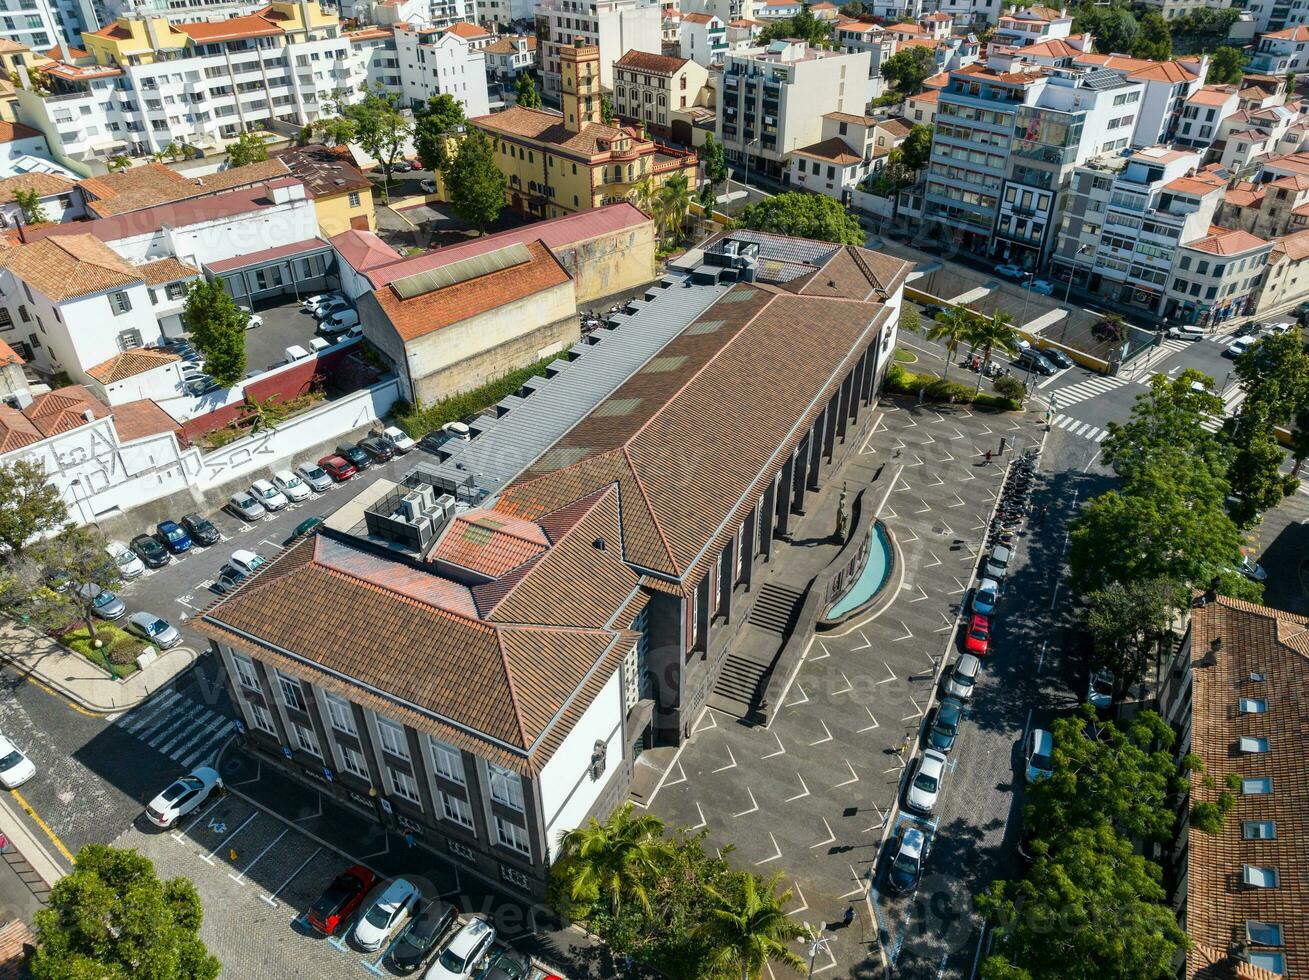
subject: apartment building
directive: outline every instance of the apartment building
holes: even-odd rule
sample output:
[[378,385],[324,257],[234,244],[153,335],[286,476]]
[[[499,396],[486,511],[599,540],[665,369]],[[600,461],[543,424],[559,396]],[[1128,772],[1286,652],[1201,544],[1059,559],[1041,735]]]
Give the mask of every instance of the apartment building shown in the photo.
[[[1210,602],[1192,607],[1188,630],[1165,674],[1159,709],[1177,734],[1176,753],[1196,757],[1216,779],[1193,778],[1186,798],[1178,803],[1179,831],[1165,879],[1174,882],[1173,901],[1180,923],[1192,941],[1179,975],[1188,980],[1223,977],[1298,977],[1309,971],[1309,917],[1297,891],[1305,872],[1306,809],[1301,803],[1309,793],[1309,772],[1298,734],[1303,717],[1303,692],[1309,679],[1305,616],[1210,594]],[[1222,796],[1231,800],[1216,834],[1197,828],[1189,818],[1195,803],[1218,803]]]
[[847,52],[813,49],[802,41],[775,40],[767,47],[728,52],[719,84],[716,125],[728,159],[780,179],[788,164],[788,155],[796,149],[821,140],[823,114],[833,112],[862,115],[866,101],[869,55],[867,51]]
[[988,53],[1012,51],[1047,42],[1069,38],[1072,32],[1073,18],[1066,10],[1040,6],[1034,6],[1026,8],[1012,7],[999,17],[988,48]]
[[881,171],[891,151],[902,143],[913,127],[905,121],[895,118],[880,120],[874,117],[833,113],[823,115],[822,138],[819,142],[794,150],[790,161],[789,180],[792,187],[825,194],[847,203],[854,189]]
[[538,64],[538,44],[536,36],[526,35],[503,35],[481,50],[485,60],[486,73],[489,79],[503,83],[515,81],[522,72],[534,70]]
[[[541,896],[561,834],[593,817],[601,819],[627,796],[637,753],[686,740],[730,654],[735,622],[747,617],[771,559],[794,514],[862,434],[890,359],[907,263],[866,250],[747,232],[712,241],[696,267],[672,271],[614,323],[614,335],[530,386],[494,421],[475,421],[473,440],[391,482],[375,483],[253,578],[196,618],[220,660],[233,704],[261,758],[477,872],[530,895]],[[796,323],[810,324],[814,343],[793,344]],[[738,392],[743,376],[755,381],[747,397]],[[389,625],[360,633],[358,622]]]
[[474,21],[481,24],[495,25],[500,28],[508,28],[535,20],[535,0],[476,0]]
[[698,94],[707,81],[708,67],[693,60],[628,50],[615,64],[613,96],[616,115],[621,121],[643,125],[651,135],[665,140],[671,136],[671,112],[688,109],[696,104]]
[[1255,35],[1278,31],[1287,28],[1309,23],[1309,0],[1247,0],[1243,7],[1244,13],[1250,17]]
[[1291,234],[1272,239],[1272,249],[1269,255],[1263,281],[1260,285],[1256,308],[1252,311],[1256,317],[1266,317],[1297,307],[1302,303],[1309,300],[1309,227]]
[[1165,294],[1164,317],[1169,322],[1211,327],[1231,318],[1254,313],[1274,243],[1239,230],[1214,226],[1207,236],[1180,245]]
[[380,88],[386,94],[397,99],[403,99],[402,79],[394,29],[372,26],[349,32],[346,36],[350,46],[350,74],[349,83],[353,91],[362,91],[365,87]]
[[757,0],[684,0],[679,5],[684,16],[689,13],[705,13],[716,17],[725,25],[740,20],[752,20],[756,17]]
[[1190,15],[1202,9],[1221,9],[1229,5],[1223,0],[1144,0],[1142,7],[1147,12],[1156,12],[1161,14],[1164,18],[1169,20]]
[[696,154],[659,146],[635,127],[612,126],[602,123],[599,54],[595,45],[574,45],[564,49],[560,58],[563,72],[563,113],[516,106],[499,113],[471,118],[469,123],[484,130],[494,143],[496,164],[508,178],[507,201],[518,212],[539,217],[554,217],[625,200],[647,177],[658,187],[674,174],[685,174],[692,189],[698,185]]
[[679,24],[678,47],[682,58],[689,59],[705,66],[721,65],[727,48],[726,25],[717,15],[704,12],[690,12],[682,15]]
[[542,95],[554,103],[562,100],[562,55],[565,49],[579,43],[597,47],[599,51],[599,83],[606,89],[613,89],[613,62],[630,50],[658,53],[662,51],[662,13],[656,0],[540,0],[537,5],[537,34],[541,44],[541,67]]
[[1309,227],[1309,153],[1297,153],[1265,160],[1252,180],[1231,182],[1217,211],[1216,221],[1220,226],[1243,230],[1263,239],[1272,239],[1295,233]]
[[1206,149],[1217,141],[1223,121],[1236,112],[1240,102],[1235,85],[1205,85],[1195,91],[1184,101],[1180,119],[1176,129],[1175,143],[1201,150]]
[[764,0],[756,5],[754,16],[758,19],[768,21],[788,19],[792,18],[805,8],[804,0]]
[[455,29],[466,25],[456,24],[454,28],[444,29],[433,27],[412,28],[404,24],[396,26],[394,35],[399,62],[402,93],[407,104],[416,109],[426,104],[429,99],[447,93],[462,104],[466,116],[485,115],[489,110],[485,56],[481,46],[482,36],[488,44],[491,37],[478,27],[469,32]]
[[1243,108],[1226,116],[1220,124],[1214,149],[1219,151],[1219,159],[1224,168],[1235,174],[1247,173],[1265,159],[1295,154],[1309,141],[1309,119],[1303,111],[1303,103],[1297,100],[1283,105],[1275,104],[1260,108]]
[[1153,61],[1112,54],[1106,55],[1092,53],[1089,46],[1071,56],[1074,67],[1101,69],[1145,86],[1136,127],[1131,139],[1132,146],[1148,146],[1171,142],[1175,137],[1186,100],[1203,85],[1208,69],[1208,55],[1204,54],[1171,61]]
[[35,51],[46,51],[58,43],[65,43],[68,39],[56,18],[54,10],[48,0],[6,0],[0,15],[0,40],[11,42]]
[[1249,64],[1250,70],[1273,75],[1284,75],[1287,71],[1302,72],[1309,68],[1309,25],[1300,25],[1266,33],[1259,38],[1254,55]]

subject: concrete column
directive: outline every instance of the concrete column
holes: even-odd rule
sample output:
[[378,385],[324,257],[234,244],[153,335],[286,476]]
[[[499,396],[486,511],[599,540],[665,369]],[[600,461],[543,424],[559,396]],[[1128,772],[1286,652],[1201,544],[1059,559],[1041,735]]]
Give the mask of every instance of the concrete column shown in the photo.
[[836,436],[837,418],[839,411],[839,389],[829,400],[824,413],[825,423],[823,437],[822,454],[830,464],[833,460]]
[[813,453],[812,448],[814,438],[812,429],[802,440],[797,451],[793,473],[792,486],[793,490],[792,511],[799,514],[804,514],[803,508],[805,493],[809,480],[808,472]]
[[773,534],[784,536],[788,533],[790,507],[793,494],[793,478],[796,455],[794,451],[784,464],[777,480]]
[[761,552],[767,562],[771,557],[773,546],[773,534],[777,517],[776,499],[779,476],[770,483],[764,494],[762,506],[760,512],[760,518],[763,528],[759,541]]
[[833,402],[838,408],[835,435],[844,442],[848,422],[851,416],[851,397],[853,385],[853,373],[848,373],[833,397]]
[[821,465],[824,447],[827,424],[828,407],[825,407],[815,420],[810,433],[810,451],[805,485],[808,490],[817,491],[820,485]]

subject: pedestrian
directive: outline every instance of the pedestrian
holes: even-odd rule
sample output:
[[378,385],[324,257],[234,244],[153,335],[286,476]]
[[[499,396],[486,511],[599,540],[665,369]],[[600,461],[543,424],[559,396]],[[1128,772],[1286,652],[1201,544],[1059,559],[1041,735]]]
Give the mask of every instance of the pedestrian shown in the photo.
[[990,464],[993,456],[992,451],[988,450],[984,454],[985,463]]
[[1048,505],[1043,505],[1041,512],[1041,517],[1043,521],[1048,515],[1049,509]]
[[849,927],[853,922],[855,915],[855,911],[852,905],[847,907],[843,919],[843,923],[844,927]]

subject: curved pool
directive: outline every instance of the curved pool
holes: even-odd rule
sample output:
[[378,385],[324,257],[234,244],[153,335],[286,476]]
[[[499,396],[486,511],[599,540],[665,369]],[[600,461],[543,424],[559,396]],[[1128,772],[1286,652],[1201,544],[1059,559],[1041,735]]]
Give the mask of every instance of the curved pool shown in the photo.
[[826,611],[824,619],[829,622],[837,621],[870,602],[883,588],[892,565],[890,540],[880,521],[874,524],[873,539],[870,543],[868,556],[861,572],[842,595]]

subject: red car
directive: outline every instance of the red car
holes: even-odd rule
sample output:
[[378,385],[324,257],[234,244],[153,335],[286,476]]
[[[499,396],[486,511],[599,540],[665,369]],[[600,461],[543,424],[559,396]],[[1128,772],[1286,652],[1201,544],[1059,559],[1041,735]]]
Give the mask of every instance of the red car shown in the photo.
[[974,614],[965,635],[965,647],[967,651],[981,657],[986,656],[988,652],[990,631],[989,620],[986,616]]
[[376,882],[375,874],[366,867],[355,865],[342,872],[323,892],[307,912],[306,918],[311,926],[323,935],[331,935],[356,912],[363,900]]
[[318,465],[328,473],[336,482],[343,482],[356,475],[357,471],[356,467],[341,456],[335,455],[329,455],[318,460]]

